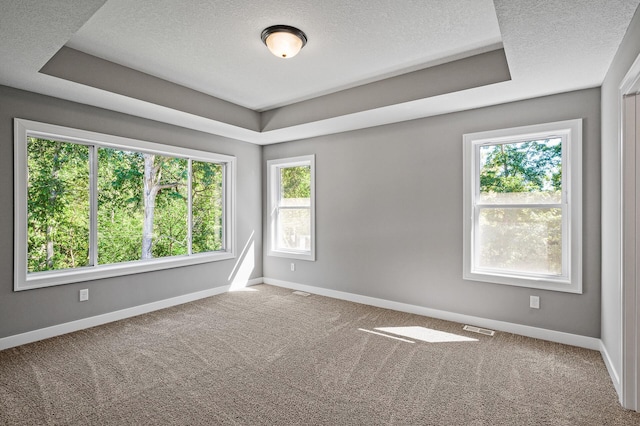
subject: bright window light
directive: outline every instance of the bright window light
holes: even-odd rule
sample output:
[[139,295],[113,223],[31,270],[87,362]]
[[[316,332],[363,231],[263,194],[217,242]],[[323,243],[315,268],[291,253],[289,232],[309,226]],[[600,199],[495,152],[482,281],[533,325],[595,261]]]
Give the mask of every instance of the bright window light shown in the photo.
[[474,342],[479,341],[476,339],[451,333],[441,331],[420,326],[407,326],[403,327],[378,327],[374,329],[376,330],[405,337],[430,343],[468,342]]

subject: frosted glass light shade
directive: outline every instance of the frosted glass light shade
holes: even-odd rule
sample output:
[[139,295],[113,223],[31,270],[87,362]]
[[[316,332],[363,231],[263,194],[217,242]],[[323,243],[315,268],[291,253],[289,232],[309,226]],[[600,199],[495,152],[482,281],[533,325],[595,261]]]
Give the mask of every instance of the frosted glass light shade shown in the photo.
[[270,51],[276,56],[283,58],[290,58],[295,56],[302,48],[302,40],[292,34],[284,32],[277,32],[268,36],[266,40],[266,44]]
[[278,57],[288,59],[293,57],[298,54],[307,41],[306,35],[300,30],[293,27],[282,25],[278,25],[267,28],[263,31],[261,36],[262,40],[271,52]]

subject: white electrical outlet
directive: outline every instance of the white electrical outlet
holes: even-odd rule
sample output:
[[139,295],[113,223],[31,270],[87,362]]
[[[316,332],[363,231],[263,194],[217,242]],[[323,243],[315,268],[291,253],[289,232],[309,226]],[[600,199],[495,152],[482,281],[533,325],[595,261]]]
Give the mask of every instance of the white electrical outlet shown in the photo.
[[295,271],[295,263],[291,263],[290,265],[290,269],[291,271]]
[[536,309],[540,309],[540,300],[539,296],[530,296],[530,308]]
[[79,292],[79,301],[87,301],[89,298],[89,294],[88,289],[81,289]]

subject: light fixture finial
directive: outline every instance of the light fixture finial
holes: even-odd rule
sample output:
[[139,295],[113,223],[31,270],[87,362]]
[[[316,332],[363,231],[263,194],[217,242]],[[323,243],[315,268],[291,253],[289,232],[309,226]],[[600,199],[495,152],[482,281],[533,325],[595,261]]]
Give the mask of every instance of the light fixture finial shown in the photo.
[[305,33],[297,28],[285,25],[275,25],[267,28],[262,31],[261,38],[264,43],[273,54],[278,57],[288,59],[293,57],[307,44],[307,38]]

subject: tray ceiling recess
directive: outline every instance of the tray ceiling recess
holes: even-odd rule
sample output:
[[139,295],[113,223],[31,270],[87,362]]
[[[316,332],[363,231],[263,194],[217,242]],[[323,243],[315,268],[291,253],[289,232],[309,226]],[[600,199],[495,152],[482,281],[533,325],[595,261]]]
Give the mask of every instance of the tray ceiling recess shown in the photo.
[[[496,0],[407,0],[400,3],[388,0],[302,2],[298,0],[249,0],[196,2],[141,0],[35,0],[5,4],[0,22],[0,56],[15,58],[0,65],[1,84],[259,144],[274,143],[386,124],[567,91],[599,86],[640,0],[621,0],[617,2]],[[309,41],[297,56],[284,60],[273,56],[260,39],[261,31],[273,25],[290,25],[303,30]],[[28,31],[34,27],[46,27],[48,31]]]

